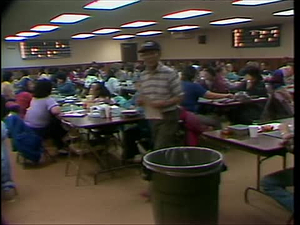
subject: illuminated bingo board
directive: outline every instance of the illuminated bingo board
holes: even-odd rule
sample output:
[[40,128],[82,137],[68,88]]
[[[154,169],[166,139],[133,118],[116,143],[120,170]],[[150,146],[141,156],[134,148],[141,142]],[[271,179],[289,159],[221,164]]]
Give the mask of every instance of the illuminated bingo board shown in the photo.
[[263,47],[276,47],[280,46],[280,36],[281,34],[280,25],[266,25],[268,26],[250,27],[241,28],[233,29],[232,32],[232,46],[235,48],[242,48]]
[[51,41],[47,40],[48,41],[32,41],[20,42],[20,48],[21,58],[24,59],[28,60],[37,59],[50,59],[70,57],[71,53],[69,42],[68,40]]

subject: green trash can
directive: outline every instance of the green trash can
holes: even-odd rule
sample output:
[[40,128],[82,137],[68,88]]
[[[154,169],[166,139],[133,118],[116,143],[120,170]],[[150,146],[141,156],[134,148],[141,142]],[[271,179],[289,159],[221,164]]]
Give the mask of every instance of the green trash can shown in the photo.
[[223,167],[223,157],[221,153],[212,149],[196,147],[175,147],[162,149],[148,153],[143,158],[143,164],[150,173],[150,182],[151,200],[154,218],[156,224],[192,224],[203,225],[218,224],[220,174]]

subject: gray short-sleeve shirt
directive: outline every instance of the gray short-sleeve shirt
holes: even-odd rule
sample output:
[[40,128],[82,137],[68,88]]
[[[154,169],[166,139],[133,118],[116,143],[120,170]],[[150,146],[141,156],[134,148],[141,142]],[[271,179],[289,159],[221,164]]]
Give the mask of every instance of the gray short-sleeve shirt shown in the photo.
[[51,97],[48,97],[44,98],[33,98],[31,101],[30,106],[27,110],[24,120],[27,125],[34,128],[43,128],[47,126],[50,122],[51,116],[51,111],[50,111],[54,106],[58,106],[58,103]]

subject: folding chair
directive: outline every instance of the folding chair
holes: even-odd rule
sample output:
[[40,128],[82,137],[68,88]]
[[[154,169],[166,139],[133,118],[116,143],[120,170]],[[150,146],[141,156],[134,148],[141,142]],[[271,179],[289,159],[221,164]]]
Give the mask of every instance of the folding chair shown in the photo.
[[[71,176],[70,173],[70,167],[72,164],[75,168],[76,170],[75,177],[76,175],[76,180],[75,182],[76,186],[79,186],[79,182],[81,179],[85,180],[83,176],[83,164],[84,156],[92,152],[98,162],[103,165],[102,159],[97,151],[101,150],[102,151],[104,150],[103,145],[101,149],[100,150],[100,146],[96,146],[98,147],[98,149],[94,149],[90,144],[87,137],[83,136],[88,134],[86,133],[81,133],[79,129],[75,127],[70,123],[68,121],[62,120],[62,124],[64,128],[68,131],[67,136],[67,140],[69,143],[69,150],[68,157],[65,169],[65,176]],[[96,184],[96,172],[94,175],[94,184]],[[74,155],[78,156],[76,161],[75,159],[74,161],[73,155]]]

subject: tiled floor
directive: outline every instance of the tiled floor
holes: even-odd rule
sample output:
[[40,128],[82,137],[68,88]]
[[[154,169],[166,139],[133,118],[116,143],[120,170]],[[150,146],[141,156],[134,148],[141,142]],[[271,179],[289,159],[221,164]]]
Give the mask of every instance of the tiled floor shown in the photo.
[[[154,220],[152,215],[151,202],[148,202],[139,196],[139,193],[147,188],[148,183],[142,179],[137,169],[126,169],[118,172],[112,177],[108,174],[99,176],[99,181],[97,185],[93,185],[91,179],[89,184],[83,184],[79,187],[75,187],[75,177],[64,177],[66,158],[59,158],[58,162],[39,169],[24,169],[19,165],[15,163],[15,153],[11,153],[12,164],[15,182],[18,184],[19,196],[14,202],[8,202],[2,203],[2,216],[11,224],[132,224],[153,224]],[[234,149],[231,149],[223,153],[229,170],[223,173],[220,188],[220,211],[219,224],[277,224],[285,224],[291,213],[286,211],[270,198],[254,192],[250,193],[250,205],[244,203],[244,191],[247,186],[255,185],[256,163],[256,156],[252,154]],[[281,157],[275,157],[266,161],[263,165],[263,175],[281,168],[282,162]],[[288,155],[288,166],[293,166],[293,155]]]

